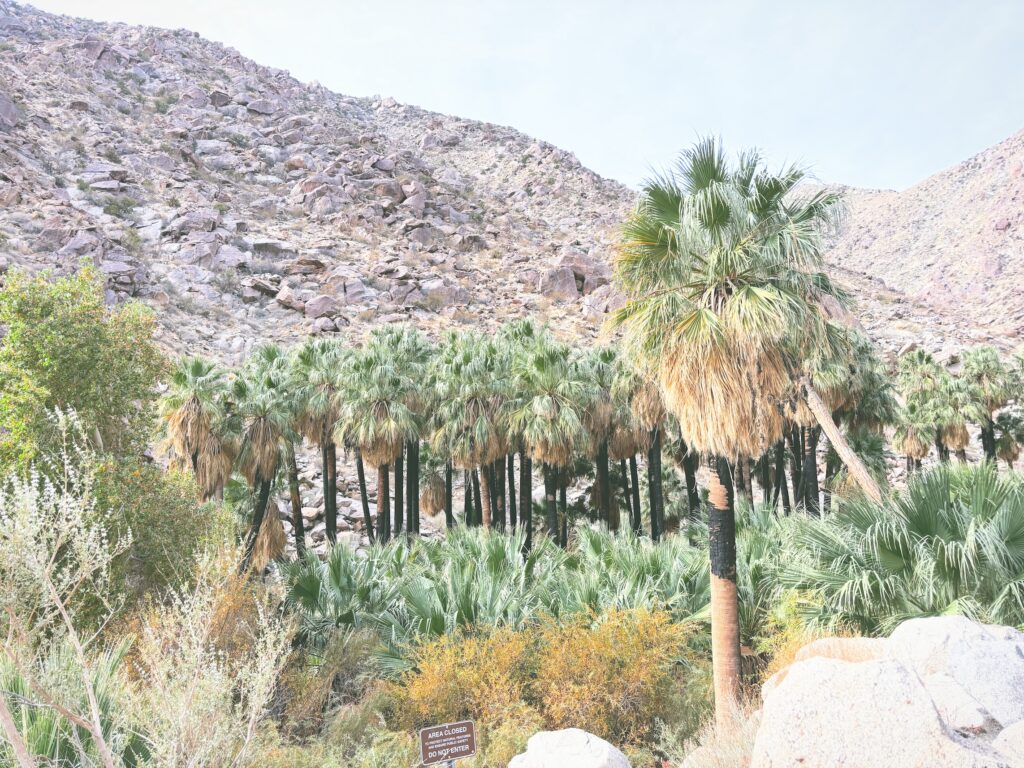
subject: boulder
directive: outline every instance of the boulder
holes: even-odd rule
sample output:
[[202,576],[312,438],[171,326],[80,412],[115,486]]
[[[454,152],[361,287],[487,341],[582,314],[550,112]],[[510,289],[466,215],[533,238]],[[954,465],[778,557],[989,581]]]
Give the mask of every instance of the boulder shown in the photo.
[[1024,766],[1024,721],[1009,726],[1002,731],[993,742],[993,746],[998,753],[1010,760],[1012,764]]
[[315,319],[327,317],[332,317],[338,314],[340,307],[339,303],[335,297],[324,294],[316,296],[305,303],[305,316]]
[[[926,685],[938,676],[946,676],[959,685],[964,695],[975,701],[997,721],[1004,726],[1024,720],[1024,634],[1009,627],[983,625],[963,617],[950,616],[908,620],[898,627],[888,641],[888,654],[919,675]],[[956,707],[963,706],[962,696],[958,693]],[[947,681],[942,690],[951,690]]]
[[915,673],[894,659],[851,662],[817,656],[791,665],[781,682],[765,690],[761,722],[754,745],[751,768],[780,768],[784,766],[843,766],[847,768],[905,768],[912,765],[933,768],[997,768],[999,761],[984,747],[976,748],[943,724],[926,688]]
[[571,268],[567,267],[557,267],[550,269],[541,276],[538,287],[539,292],[554,299],[576,300],[579,296],[579,291],[577,286],[576,277]]
[[572,728],[556,731],[542,731],[532,736],[528,741],[527,748],[525,752],[513,758],[509,764],[509,768],[630,768],[630,763],[622,752],[601,738],[577,728]]
[[10,129],[16,127],[19,123],[21,119],[21,112],[9,97],[0,91],[0,129]]

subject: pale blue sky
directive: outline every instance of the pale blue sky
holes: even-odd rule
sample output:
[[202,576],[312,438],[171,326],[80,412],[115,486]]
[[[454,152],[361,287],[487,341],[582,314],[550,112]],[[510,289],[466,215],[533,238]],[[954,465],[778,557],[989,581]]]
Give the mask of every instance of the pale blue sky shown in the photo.
[[800,160],[822,179],[861,186],[904,188],[1024,128],[1024,3],[1019,0],[813,0],[665,2],[658,0],[396,0],[376,2],[295,0],[35,0],[38,8],[97,19],[188,28],[234,47],[249,57],[351,96],[386,95],[436,111],[512,126],[574,152],[586,165],[603,174],[634,185],[702,134],[720,134],[730,148],[758,146],[774,161]]

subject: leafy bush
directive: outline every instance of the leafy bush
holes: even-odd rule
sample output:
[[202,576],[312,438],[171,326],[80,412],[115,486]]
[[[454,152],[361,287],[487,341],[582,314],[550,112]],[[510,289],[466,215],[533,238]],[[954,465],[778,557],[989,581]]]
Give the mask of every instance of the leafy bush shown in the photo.
[[158,378],[166,363],[153,340],[155,321],[150,309],[131,301],[114,308],[106,307],[103,278],[94,268],[87,266],[74,275],[51,280],[47,274],[32,275],[15,269],[8,273],[0,293],[0,323],[7,329],[0,346],[0,467],[25,466],[44,447],[54,443],[49,414],[56,408],[75,411],[96,450],[121,455],[140,455],[150,436]]
[[410,731],[429,724],[468,718],[477,721],[484,754],[482,765],[503,765],[524,746],[526,738],[537,730],[581,726],[617,744],[641,743],[650,738],[657,721],[677,722],[684,713],[678,705],[685,691],[688,672],[679,662],[687,659],[687,631],[665,612],[644,610],[614,611],[591,619],[580,615],[562,623],[549,619],[519,629],[505,628],[441,636],[416,647],[413,656],[414,668],[387,687],[393,699],[393,724]]
[[855,499],[824,520],[797,519],[778,580],[783,587],[805,591],[812,598],[805,603],[804,620],[824,627],[847,626],[865,634],[886,634],[906,618],[958,614],[982,621],[1013,625],[1024,625],[1024,484],[1018,475],[998,475],[993,463],[976,466],[945,466],[912,477],[905,492],[895,493],[881,505]]

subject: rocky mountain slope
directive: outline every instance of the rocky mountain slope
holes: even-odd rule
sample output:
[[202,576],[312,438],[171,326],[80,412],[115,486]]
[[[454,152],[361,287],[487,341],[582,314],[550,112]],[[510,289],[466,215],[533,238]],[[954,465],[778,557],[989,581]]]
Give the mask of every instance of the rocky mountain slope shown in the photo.
[[571,154],[510,129],[436,114],[385,99],[348,98],[245,59],[236,52],[187,32],[102,24],[41,13],[27,6],[0,0],[0,251],[8,264],[72,269],[87,256],[109,276],[113,299],[133,295],[158,308],[166,344],[174,349],[204,351],[232,361],[259,339],[295,340],[311,332],[359,333],[375,323],[411,320],[429,330],[466,324],[493,325],[509,315],[538,314],[569,335],[594,331],[612,299],[608,270],[611,237],[632,196],[626,188],[584,169]]
[[902,192],[846,189],[850,212],[848,224],[829,256],[833,264],[870,278],[945,317],[955,318],[958,324],[981,340],[987,337],[1002,347],[1015,347],[1024,328],[1024,302],[1020,290],[1024,280],[1024,130],[993,147]]
[[[0,256],[4,263],[69,270],[88,257],[108,275],[112,300],[134,295],[158,309],[164,343],[173,350],[205,352],[232,363],[262,339],[293,341],[311,333],[340,333],[357,339],[376,324],[409,320],[430,332],[467,325],[493,326],[504,318],[532,314],[567,336],[594,336],[617,299],[608,277],[616,226],[633,201],[633,192],[582,167],[571,154],[508,128],[428,112],[387,98],[349,98],[297,80],[187,31],[105,24],[42,13],[26,5],[0,0]],[[1010,346],[1024,312],[1013,288],[1020,265],[1019,211],[1021,135],[904,193],[850,191],[851,220],[831,255],[836,271],[860,300],[856,311],[865,327],[890,353],[913,341],[953,356],[962,344],[989,339]]]

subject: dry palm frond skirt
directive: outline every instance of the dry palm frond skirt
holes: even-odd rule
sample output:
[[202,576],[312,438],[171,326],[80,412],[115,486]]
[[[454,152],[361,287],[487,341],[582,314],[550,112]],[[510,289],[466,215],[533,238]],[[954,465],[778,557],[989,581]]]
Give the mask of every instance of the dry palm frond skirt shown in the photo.
[[721,456],[761,456],[781,438],[783,425],[782,404],[791,396],[793,385],[779,355],[760,352],[746,345],[719,345],[710,348],[706,355],[668,349],[660,364],[658,373],[666,407],[678,420],[683,437],[698,452]]
[[254,547],[251,566],[257,574],[262,573],[270,561],[280,559],[284,553],[286,540],[282,522],[272,503],[268,503],[268,508],[261,525]]

